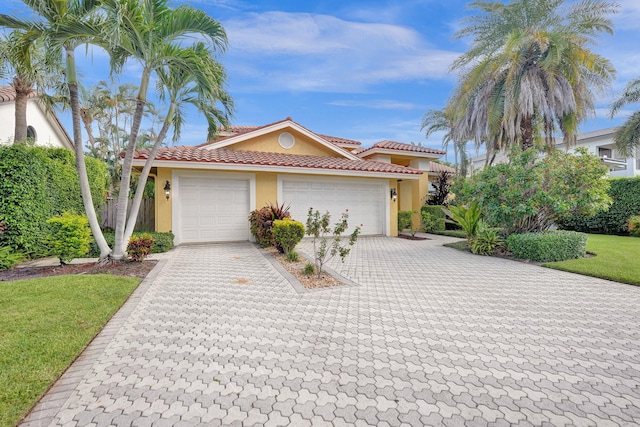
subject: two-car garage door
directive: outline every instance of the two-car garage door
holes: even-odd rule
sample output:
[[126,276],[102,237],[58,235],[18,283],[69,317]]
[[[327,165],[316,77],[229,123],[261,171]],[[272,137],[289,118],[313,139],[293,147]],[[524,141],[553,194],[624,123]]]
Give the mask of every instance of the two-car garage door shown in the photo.
[[[174,176],[174,184],[178,186],[173,202],[174,214],[173,229],[176,230],[177,243],[190,243],[236,241],[248,240],[250,236],[248,217],[252,207],[251,199],[256,197],[252,188],[253,175],[213,174],[189,174]],[[362,235],[386,234],[388,189],[385,180],[372,180],[281,175],[278,181],[278,202],[290,205],[290,212],[293,218],[305,223],[309,206],[323,213],[328,210],[332,215],[332,224],[338,220],[342,212],[348,209],[350,230],[355,226],[362,224]],[[265,198],[258,194],[258,199]]]

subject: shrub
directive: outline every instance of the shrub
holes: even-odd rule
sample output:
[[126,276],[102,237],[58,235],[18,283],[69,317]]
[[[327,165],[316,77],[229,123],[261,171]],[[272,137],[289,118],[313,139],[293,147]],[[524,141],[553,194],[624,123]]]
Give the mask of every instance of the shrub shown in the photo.
[[[168,251],[173,248],[174,235],[170,232],[148,232],[154,239],[151,249],[151,253],[163,253]],[[89,257],[96,258],[100,256],[100,251],[95,241],[93,239],[90,243]],[[104,232],[103,234],[110,247],[113,247],[115,240],[115,234],[112,232]],[[143,233],[134,232],[132,237],[140,236]]]
[[279,205],[274,205],[270,203],[268,205],[258,210],[252,211],[249,216],[250,228],[252,235],[256,238],[256,242],[262,247],[267,247],[275,244],[272,227],[275,220],[282,220],[286,218],[290,218],[289,206]]
[[24,255],[18,252],[14,252],[11,247],[6,246],[2,246],[4,247],[0,247],[0,270],[12,269],[19,263],[24,260]]
[[445,222],[446,216],[444,210],[443,211],[444,206],[434,205],[426,205],[421,207],[421,214],[422,224],[426,233],[445,231]]
[[558,150],[539,160],[536,150],[529,150],[511,155],[509,162],[488,167],[469,178],[457,181],[453,190],[459,203],[478,202],[484,215],[484,219],[490,226],[501,227],[507,234],[547,230],[559,219],[566,215],[591,215],[607,208],[612,201],[607,194],[608,181],[601,179],[608,173],[598,157],[588,153],[586,149],[577,149],[575,155]]
[[477,234],[471,242],[470,248],[472,253],[486,256],[494,254],[499,249],[504,247],[504,242],[497,229],[488,227],[481,225]]
[[609,208],[594,215],[568,214],[561,217],[558,222],[558,226],[563,229],[592,233],[618,235],[626,235],[628,232],[628,220],[631,216],[640,215],[640,177],[634,177],[630,178],[612,178],[605,180],[611,184],[608,190],[608,195],[614,200]]
[[458,206],[450,205],[448,209],[444,209],[444,213],[454,222],[464,230],[466,238],[470,245],[474,237],[476,237],[480,223],[481,211],[477,202],[473,202],[468,208],[463,205]]
[[452,179],[453,177],[451,173],[447,171],[440,171],[437,176],[433,186],[435,190],[433,194],[429,194],[427,198],[427,204],[437,206],[448,204],[449,196],[452,184]]
[[406,229],[410,229],[412,226],[412,214],[416,212],[415,211],[407,210],[405,211],[399,211],[398,214],[398,231],[400,232]]
[[629,218],[628,225],[628,230],[631,236],[636,237],[640,237],[640,215],[636,215]]
[[303,274],[309,276],[314,274],[315,272],[315,268],[313,263],[306,263],[303,270]]
[[88,220],[86,216],[65,211],[59,216],[51,218],[47,222],[50,226],[50,233],[47,240],[50,247],[50,253],[59,258],[61,265],[64,265],[73,259],[81,257],[85,255],[89,252],[89,244],[92,240]]
[[[349,240],[345,243],[342,243],[342,235],[348,228],[348,210],[342,213],[340,220],[335,223],[333,229],[330,228],[330,213],[327,211],[322,217],[317,209],[314,211],[310,206],[308,213],[306,228],[306,232],[312,239],[314,251],[314,255],[317,277],[320,278],[324,264],[335,256],[338,255],[343,263],[346,257],[355,243],[360,232],[360,227],[357,225],[349,236]],[[326,234],[331,234],[330,242]]]
[[151,252],[152,247],[154,240],[153,236],[148,233],[143,233],[138,236],[132,236],[128,243],[127,248],[127,254],[131,257],[132,261],[138,262],[142,262]]
[[285,219],[273,221],[273,234],[276,248],[282,253],[288,254],[300,241],[304,236],[304,225],[300,222],[285,218]]
[[[48,227],[46,222],[49,218],[60,215],[64,211],[84,212],[73,153],[68,150],[58,148],[30,147],[24,144],[16,144],[11,146],[0,147],[0,210],[4,215],[8,229],[0,238],[0,245],[9,246],[31,257],[35,257],[47,255],[46,239]],[[93,200],[98,211],[104,200],[104,195],[107,189],[107,173],[106,166],[96,159],[87,158],[86,163]]]
[[292,250],[286,254],[285,259],[290,262],[298,262],[300,258],[298,253]]
[[549,231],[544,232],[517,234],[513,234],[507,237],[507,244],[508,248],[515,257],[540,262],[553,262],[584,257],[586,253],[587,234],[570,231]]

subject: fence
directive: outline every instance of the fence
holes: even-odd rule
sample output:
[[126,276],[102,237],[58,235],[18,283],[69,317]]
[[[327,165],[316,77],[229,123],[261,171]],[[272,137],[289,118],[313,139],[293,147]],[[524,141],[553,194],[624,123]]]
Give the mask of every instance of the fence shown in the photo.
[[[136,231],[151,231],[155,230],[155,199],[143,199],[139,210],[135,228]],[[100,213],[102,222],[101,226],[103,229],[108,228],[115,229],[116,223],[116,219],[117,199],[107,199],[103,208]],[[130,200],[127,215],[128,218],[130,209]]]

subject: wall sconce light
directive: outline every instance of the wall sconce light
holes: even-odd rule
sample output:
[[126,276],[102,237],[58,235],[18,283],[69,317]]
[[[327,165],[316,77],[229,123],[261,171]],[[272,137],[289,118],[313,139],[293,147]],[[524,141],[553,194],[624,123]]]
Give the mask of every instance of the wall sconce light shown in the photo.
[[396,188],[391,188],[390,193],[390,197],[392,198],[394,202],[397,200],[397,192]]
[[164,185],[165,196],[167,200],[169,200],[171,192],[171,186],[169,181],[167,179],[165,186]]

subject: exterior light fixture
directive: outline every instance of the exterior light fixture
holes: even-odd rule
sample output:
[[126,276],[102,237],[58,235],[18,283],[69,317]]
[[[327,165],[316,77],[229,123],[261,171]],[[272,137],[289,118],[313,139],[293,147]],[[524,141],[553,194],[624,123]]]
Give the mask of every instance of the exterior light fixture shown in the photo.
[[392,198],[394,202],[397,200],[397,192],[396,188],[391,188],[390,193],[391,200]]
[[164,185],[165,196],[167,200],[169,200],[171,192],[171,186],[169,181],[167,179],[165,186]]

